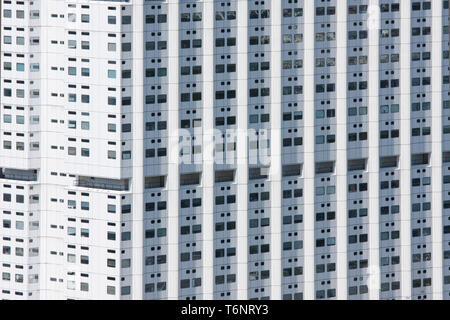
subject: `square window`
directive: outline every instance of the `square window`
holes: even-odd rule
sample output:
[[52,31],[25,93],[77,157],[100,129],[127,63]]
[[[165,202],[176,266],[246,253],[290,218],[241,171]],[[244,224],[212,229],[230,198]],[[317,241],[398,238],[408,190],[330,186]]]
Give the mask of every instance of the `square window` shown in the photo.
[[108,78],[113,79],[117,78],[116,77],[116,71],[114,70],[108,70]]
[[113,52],[117,51],[116,50],[116,43],[108,43],[108,51]]
[[89,23],[90,22],[90,18],[89,14],[81,14],[81,22],[85,23]]

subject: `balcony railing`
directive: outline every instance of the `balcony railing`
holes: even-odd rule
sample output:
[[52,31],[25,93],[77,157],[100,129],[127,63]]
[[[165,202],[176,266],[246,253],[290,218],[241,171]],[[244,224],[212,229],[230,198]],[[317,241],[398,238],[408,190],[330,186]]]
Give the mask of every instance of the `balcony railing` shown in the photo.
[[5,174],[1,173],[0,175],[0,179],[5,179],[23,181],[37,181],[37,175],[35,174],[26,175],[16,174],[11,174],[9,173]]
[[73,184],[79,187],[83,187],[90,188],[107,190],[122,191],[128,191],[129,189],[128,183],[118,184],[105,183],[96,181],[82,180],[76,180]]

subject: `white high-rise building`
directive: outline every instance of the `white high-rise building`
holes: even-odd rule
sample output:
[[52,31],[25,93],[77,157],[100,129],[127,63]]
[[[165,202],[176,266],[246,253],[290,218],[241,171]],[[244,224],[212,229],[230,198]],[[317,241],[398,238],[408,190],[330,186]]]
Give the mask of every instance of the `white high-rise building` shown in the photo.
[[173,0],[1,0],[0,203],[0,299],[450,299],[450,155],[449,0]]

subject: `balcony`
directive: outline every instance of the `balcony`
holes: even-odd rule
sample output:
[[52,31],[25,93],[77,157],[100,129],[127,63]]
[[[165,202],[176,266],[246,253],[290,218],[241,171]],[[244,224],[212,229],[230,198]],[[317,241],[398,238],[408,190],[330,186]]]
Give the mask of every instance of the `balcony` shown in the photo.
[[10,169],[0,168],[0,179],[4,179],[22,181],[37,181],[38,179],[37,170],[26,170]]
[[108,190],[119,191],[129,191],[129,180],[127,179],[117,180],[92,177],[79,176],[74,182],[75,186],[88,188]]

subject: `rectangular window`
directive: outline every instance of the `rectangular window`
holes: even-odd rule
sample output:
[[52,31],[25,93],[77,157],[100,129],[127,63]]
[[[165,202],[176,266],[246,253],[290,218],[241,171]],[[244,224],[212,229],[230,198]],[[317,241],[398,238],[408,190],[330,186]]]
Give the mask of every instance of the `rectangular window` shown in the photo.
[[18,71],[23,72],[25,68],[25,67],[24,63],[17,63],[16,66],[16,71]]
[[124,25],[131,24],[131,16],[122,16],[122,24]]
[[114,70],[108,70],[108,78],[113,79],[117,78],[116,77],[116,71]]
[[108,51],[113,52],[117,51],[116,50],[116,43],[108,43]]
[[85,23],[89,23],[90,22],[90,18],[89,14],[81,14],[81,22]]

